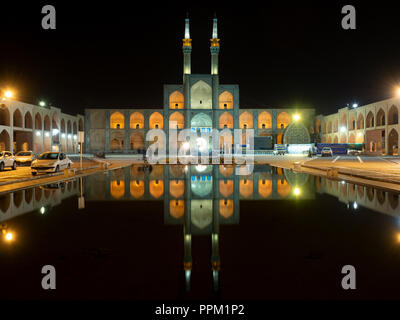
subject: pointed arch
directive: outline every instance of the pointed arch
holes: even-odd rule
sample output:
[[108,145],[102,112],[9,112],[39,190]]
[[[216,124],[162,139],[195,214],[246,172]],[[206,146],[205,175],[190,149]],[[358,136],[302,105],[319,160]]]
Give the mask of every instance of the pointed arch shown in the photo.
[[130,128],[133,129],[140,129],[144,128],[144,117],[142,113],[138,112],[135,112],[130,115]]
[[394,105],[392,105],[389,110],[388,117],[388,123],[389,125],[398,124],[398,108]]
[[169,99],[169,108],[172,109],[183,109],[184,107],[184,96],[182,93],[178,91],[174,91],[174,92],[170,94]]
[[179,129],[183,129],[185,124],[184,123],[184,115],[181,113],[177,111],[171,114],[169,118],[169,128],[174,129],[178,128]]
[[0,151],[3,151],[10,150],[10,136],[8,132],[5,129],[1,132],[0,137]]
[[374,116],[371,110],[367,115],[366,122],[366,128],[369,128],[374,127]]
[[0,104],[0,125],[9,126],[10,126],[10,113],[8,107],[4,104]]
[[112,113],[110,117],[110,128],[113,129],[124,129],[124,123],[125,119],[124,115],[120,112],[117,111],[117,112]]
[[44,119],[44,130],[46,131],[50,131],[50,119],[49,115],[46,115]]
[[233,96],[229,91],[225,91],[219,95],[219,109],[233,109],[234,102],[233,101]]
[[360,113],[357,118],[357,129],[364,129],[365,125],[364,124],[364,118],[363,114]]
[[272,117],[270,113],[266,111],[264,111],[258,114],[258,128],[261,129],[268,129],[272,128]]
[[253,116],[250,112],[246,111],[245,111],[241,113],[239,117],[239,127],[240,129],[247,128],[253,128]]
[[14,127],[18,127],[23,128],[23,120],[21,111],[17,108],[16,108],[13,114],[13,125]]
[[385,114],[382,108],[380,108],[377,114],[376,119],[376,126],[384,126],[385,124]]
[[277,117],[277,128],[279,129],[283,129],[287,127],[290,123],[291,122],[290,117],[290,115],[286,112],[280,112]]
[[225,112],[221,114],[219,118],[219,128],[227,128],[232,129],[234,123],[233,116],[232,114],[228,112]]
[[191,88],[191,108],[194,109],[211,109],[212,107],[212,87],[202,80],[200,80],[194,84]]
[[212,120],[210,116],[204,113],[197,113],[191,120],[191,127],[196,128],[202,127],[207,128],[211,128],[212,126]]
[[149,128],[152,129],[163,129],[163,117],[159,112],[156,112],[152,113],[149,119]]
[[32,116],[30,112],[28,110],[25,114],[24,120],[25,124],[25,128],[32,129],[33,129],[33,125]]
[[36,113],[35,118],[35,129],[40,130],[42,129],[42,119],[40,113]]

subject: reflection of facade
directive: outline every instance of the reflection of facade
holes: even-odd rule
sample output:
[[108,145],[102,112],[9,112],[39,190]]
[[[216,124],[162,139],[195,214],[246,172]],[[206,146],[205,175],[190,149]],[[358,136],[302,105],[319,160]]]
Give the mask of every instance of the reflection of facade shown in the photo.
[[63,200],[75,195],[79,194],[79,180],[73,180],[65,183],[61,183],[54,188],[52,187],[37,187],[29,189],[21,190],[11,193],[0,195],[0,222],[9,220],[23,214],[44,208],[50,208],[59,205]]
[[84,131],[83,124],[85,119],[80,115],[73,116],[61,112],[60,108],[50,107],[42,107],[13,100],[0,101],[0,151],[7,150],[15,152],[23,150],[31,150],[37,153],[46,151],[59,150],[70,153],[78,152],[78,131]]
[[330,180],[324,177],[314,177],[317,192],[322,193],[329,194],[335,197],[340,201],[349,205],[354,209],[356,209],[360,206],[370,209],[377,212],[397,217],[400,217],[399,194],[394,192],[390,192],[354,184],[334,180]]
[[[214,19],[212,38],[210,42],[211,64],[211,74],[191,74],[191,56],[192,48],[189,29],[189,19],[186,19],[185,34],[183,41],[183,80],[182,84],[164,85],[164,94],[163,107],[158,109],[85,109],[86,147],[86,152],[96,152],[101,151],[123,153],[134,153],[147,148],[146,133],[151,129],[164,129],[168,138],[172,131],[190,128],[199,134],[207,132],[212,128],[232,130],[233,129],[254,129],[254,136],[265,137],[271,144],[276,143],[310,143],[310,135],[314,135],[313,122],[315,114],[315,109],[253,109],[239,110],[239,85],[220,84],[218,66],[220,43],[217,32],[217,19]],[[292,118],[295,113],[299,113],[302,120],[295,123]]]
[[398,111],[400,104],[400,98],[394,98],[355,108],[346,107],[338,110],[338,112],[327,116],[320,116],[316,117],[316,132],[319,136],[322,143],[364,143],[366,152],[372,154],[381,154],[398,155],[398,135],[400,131]]
[[[85,194],[88,201],[115,200],[162,200],[164,204],[164,222],[169,225],[182,224],[184,233],[184,268],[187,291],[190,287],[192,267],[192,236],[209,235],[211,239],[211,266],[214,283],[214,289],[218,292],[219,282],[220,261],[219,254],[220,225],[233,224],[239,224],[239,199],[248,200],[309,199],[313,198],[313,188],[309,186],[308,175],[294,173],[288,170],[277,169],[266,166],[255,166],[252,174],[247,176],[240,176],[235,174],[235,167],[231,165],[199,165],[195,166],[173,165],[166,166],[158,165],[147,167],[140,165],[133,166],[108,172],[104,175],[92,175],[87,177]],[[295,188],[301,189],[301,194],[295,194]]]

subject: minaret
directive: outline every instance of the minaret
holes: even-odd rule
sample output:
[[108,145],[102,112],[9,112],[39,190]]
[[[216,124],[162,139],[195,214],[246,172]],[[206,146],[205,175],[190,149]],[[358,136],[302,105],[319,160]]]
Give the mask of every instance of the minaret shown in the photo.
[[191,44],[192,40],[190,37],[189,18],[187,13],[187,16],[185,20],[185,32],[183,42],[183,48],[182,46],[184,58],[183,70],[183,74],[191,74],[191,58],[192,46]]
[[217,24],[217,19],[215,14],[213,21],[213,26],[212,37],[210,40],[211,63],[211,74],[214,75],[218,75],[218,58],[220,47],[220,39],[218,39]]

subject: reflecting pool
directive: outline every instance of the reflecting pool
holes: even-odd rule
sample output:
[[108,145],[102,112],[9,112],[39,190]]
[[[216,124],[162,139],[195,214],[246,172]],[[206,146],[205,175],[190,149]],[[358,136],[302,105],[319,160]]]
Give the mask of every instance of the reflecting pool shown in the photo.
[[[148,166],[135,165],[128,167],[65,182],[22,190],[0,196],[0,224],[2,238],[0,244],[1,299],[98,299],[103,298],[152,300],[159,299],[319,299],[400,298],[400,210],[398,193],[386,191],[264,165],[255,167],[251,174],[237,175],[235,166],[200,165],[196,166],[171,165]],[[43,265],[54,265],[57,276],[57,289],[45,291],[41,287]],[[355,266],[357,290],[344,290],[340,284],[344,276],[341,272],[344,265]]]

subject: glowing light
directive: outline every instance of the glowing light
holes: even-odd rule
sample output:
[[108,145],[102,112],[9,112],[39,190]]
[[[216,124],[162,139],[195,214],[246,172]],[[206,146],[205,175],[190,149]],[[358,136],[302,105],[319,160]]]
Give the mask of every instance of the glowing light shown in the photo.
[[293,115],[294,122],[295,121],[299,121],[301,117],[300,115],[296,113],[296,114]]
[[356,209],[358,208],[358,206],[357,202],[354,202],[353,204],[353,208]]
[[53,129],[52,133],[54,134],[52,135],[56,135],[60,132],[59,131],[58,129]]
[[77,139],[77,135],[75,133],[73,137],[75,138],[73,139]]
[[45,136],[48,137],[49,137],[49,132],[45,132]]
[[44,214],[46,210],[45,211],[45,207],[41,207],[40,209],[40,213],[43,214]]
[[40,101],[39,104],[39,106],[44,107],[46,106],[46,103],[44,101]]
[[65,139],[65,133],[64,133],[61,135],[63,139],[64,137]]
[[396,234],[396,238],[398,243],[400,243],[400,232]]
[[294,195],[298,196],[299,195],[301,194],[301,189],[297,187],[295,187],[294,190]]
[[400,86],[397,90],[397,94],[400,98]]
[[36,131],[36,136],[40,136],[41,134],[41,132],[40,131]]
[[357,136],[360,136],[358,137],[362,136],[362,133],[361,132],[358,132]]
[[10,90],[6,90],[4,93],[5,98],[12,98],[14,95],[14,93]]
[[71,138],[71,134],[68,134],[68,138],[70,139]]
[[8,241],[12,241],[13,239],[13,234],[10,232],[9,232],[5,234],[5,240]]
[[343,181],[342,179],[341,184],[344,185],[345,183],[344,179]]
[[197,140],[196,140],[199,151],[203,151],[207,149],[207,143],[206,139],[202,138],[197,138]]
[[188,142],[184,142],[186,143],[183,143],[183,148],[187,150],[188,148],[189,150],[190,144]]
[[207,166],[203,165],[197,165],[196,168],[197,172],[202,172],[206,170]]
[[344,126],[343,125],[340,129],[341,132],[345,132],[346,131],[346,127]]
[[358,104],[357,103],[353,103],[352,107],[355,108],[359,107],[358,106]]

